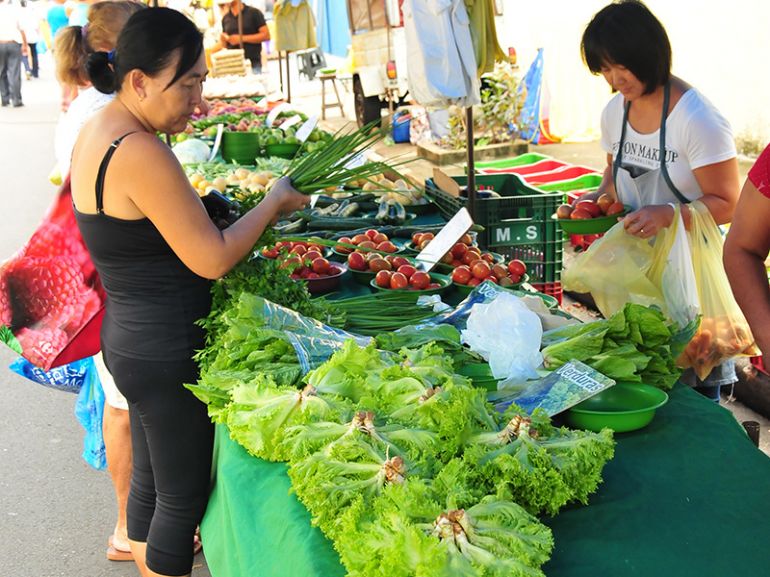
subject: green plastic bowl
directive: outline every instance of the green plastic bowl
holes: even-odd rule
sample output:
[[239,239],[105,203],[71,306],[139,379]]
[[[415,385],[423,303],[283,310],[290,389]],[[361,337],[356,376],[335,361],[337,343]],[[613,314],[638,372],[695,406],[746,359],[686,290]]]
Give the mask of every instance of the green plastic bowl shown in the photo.
[[278,157],[288,159],[292,159],[300,148],[301,144],[289,143],[281,143],[279,144],[273,144],[265,146],[266,155],[272,157]]
[[609,428],[616,432],[625,432],[637,430],[645,427],[652,421],[656,410],[666,404],[668,396],[665,392],[652,386],[639,383],[619,383],[567,410],[565,416],[569,425],[573,427],[597,432],[604,428]]
[[557,221],[559,225],[565,233],[572,234],[598,234],[606,232],[613,226],[618,223],[618,218],[625,216],[630,210],[627,208],[621,213],[589,219],[557,219],[555,213],[552,218]]
[[470,378],[474,386],[490,391],[496,391],[498,382],[503,379],[497,379],[493,376],[488,363],[467,363],[457,369],[457,374]]
[[230,132],[226,131],[223,134],[221,154],[224,160],[228,162],[234,161],[240,164],[253,165],[255,158],[259,155],[258,136],[256,133],[248,132]]
[[379,287],[376,283],[374,278],[372,278],[369,284],[373,288],[379,291],[406,292],[422,295],[438,294],[447,290],[452,284],[451,279],[447,276],[435,273],[430,273],[431,281],[434,282],[438,282],[441,286],[437,288],[421,290],[413,290],[408,288],[404,289],[390,289]]
[[367,271],[361,271],[350,269],[348,266],[351,275],[355,282],[362,285],[370,286],[370,283],[373,281],[376,274],[375,272]]
[[[475,287],[474,286],[464,285],[453,283],[455,288],[460,294],[464,296],[468,296],[472,291]],[[519,283],[512,285],[508,287],[499,287],[510,291],[514,291],[524,283],[528,283],[530,277],[526,274],[521,278]],[[557,307],[558,305],[558,301],[556,301]]]

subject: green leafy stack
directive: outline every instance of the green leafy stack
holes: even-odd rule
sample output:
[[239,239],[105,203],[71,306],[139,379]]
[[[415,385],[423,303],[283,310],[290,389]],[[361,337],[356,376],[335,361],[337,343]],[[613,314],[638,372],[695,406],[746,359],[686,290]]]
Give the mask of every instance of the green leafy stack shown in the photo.
[[669,322],[658,309],[628,303],[624,308],[608,319],[577,325],[572,325],[546,332],[543,336],[543,354],[546,368],[554,369],[572,360],[581,361],[607,376],[618,381],[642,382],[667,390],[672,388],[682,373],[676,366],[675,361],[697,330],[700,320],[695,320],[682,330]]

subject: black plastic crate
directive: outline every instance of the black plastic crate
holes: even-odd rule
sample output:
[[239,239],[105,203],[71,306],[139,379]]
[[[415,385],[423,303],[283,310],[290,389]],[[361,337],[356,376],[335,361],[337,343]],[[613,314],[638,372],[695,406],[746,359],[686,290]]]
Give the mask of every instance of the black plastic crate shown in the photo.
[[[476,188],[495,190],[501,198],[476,198],[473,214],[475,222],[486,229],[478,234],[477,240],[481,248],[502,254],[507,258],[517,258],[526,263],[531,283],[554,283],[560,281],[562,268],[563,234],[557,222],[551,218],[563,200],[563,192],[542,192],[528,185],[516,174],[476,175]],[[426,192],[448,220],[461,208],[467,206],[467,197],[454,197],[438,188],[430,178],[426,183]],[[463,190],[467,185],[467,176],[452,177]]]

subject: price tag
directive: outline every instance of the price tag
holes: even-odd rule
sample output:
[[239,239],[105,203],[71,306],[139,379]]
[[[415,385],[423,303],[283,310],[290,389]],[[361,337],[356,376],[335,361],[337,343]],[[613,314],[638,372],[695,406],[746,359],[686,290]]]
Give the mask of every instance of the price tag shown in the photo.
[[214,143],[212,147],[209,159],[209,162],[212,162],[216,155],[218,151],[221,144],[224,128],[224,124],[220,123],[217,126],[217,132]]
[[281,103],[271,110],[268,114],[266,119],[265,124],[268,128],[271,128],[274,122],[277,118],[280,113],[289,108],[285,103]]
[[455,215],[439,232],[421,252],[417,255],[416,260],[419,268],[428,273],[454,245],[459,241],[462,236],[468,232],[473,224],[472,218],[466,208],[461,208]]
[[310,135],[315,128],[318,122],[318,115],[313,115],[297,130],[296,135],[299,141],[304,143]]
[[295,115],[283,121],[277,128],[284,131],[288,130],[291,127],[303,121],[299,115]]

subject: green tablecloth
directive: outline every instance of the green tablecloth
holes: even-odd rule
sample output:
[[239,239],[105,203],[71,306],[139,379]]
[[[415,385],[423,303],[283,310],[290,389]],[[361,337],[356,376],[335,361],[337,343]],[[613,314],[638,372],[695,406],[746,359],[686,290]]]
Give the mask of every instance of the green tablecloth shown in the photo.
[[[641,431],[617,435],[616,457],[605,467],[603,483],[587,507],[572,507],[545,521],[553,530],[556,543],[553,557],[544,568],[547,577],[711,577],[762,576],[770,573],[770,459],[755,448],[729,412],[687,388],[678,385],[651,425]],[[202,538],[212,577],[337,577],[345,574],[329,541],[310,524],[308,511],[289,493],[290,484],[284,464],[268,463],[252,457],[230,439],[224,426],[217,429],[216,483],[202,526]]]

